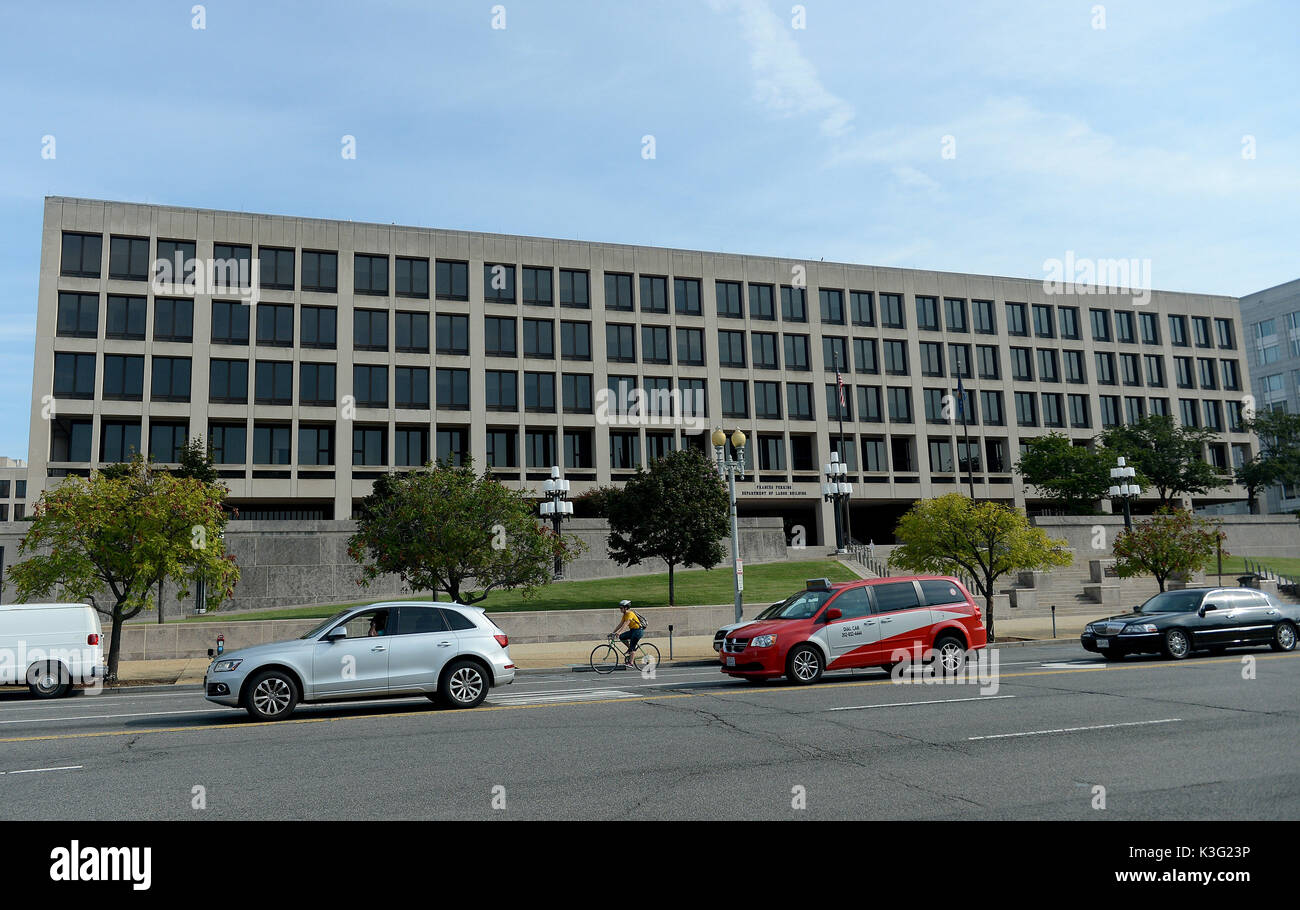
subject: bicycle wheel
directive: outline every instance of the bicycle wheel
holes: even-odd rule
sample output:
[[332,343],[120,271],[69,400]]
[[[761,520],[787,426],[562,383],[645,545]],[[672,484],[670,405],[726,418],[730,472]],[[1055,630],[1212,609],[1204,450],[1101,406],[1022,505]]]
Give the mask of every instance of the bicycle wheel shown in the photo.
[[607,674],[613,672],[620,664],[622,660],[621,653],[614,645],[606,643],[595,647],[591,653],[590,662],[592,668],[596,673]]
[[637,669],[644,671],[647,666],[658,667],[660,663],[660,653],[658,648],[654,644],[648,643],[640,643],[634,655],[634,663]]

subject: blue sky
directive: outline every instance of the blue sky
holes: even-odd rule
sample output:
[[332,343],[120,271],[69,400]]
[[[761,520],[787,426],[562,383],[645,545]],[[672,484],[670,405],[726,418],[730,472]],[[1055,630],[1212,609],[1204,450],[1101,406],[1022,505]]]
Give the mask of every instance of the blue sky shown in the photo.
[[[0,82],[5,102],[0,138],[0,454],[26,458],[42,197],[63,195],[1033,277],[1050,257],[1149,259],[1155,288],[1240,295],[1300,277],[1300,3],[1233,0],[806,2],[800,29],[789,0],[648,0],[644,2],[504,0],[505,28],[493,28],[493,2],[207,2],[205,29],[192,28],[194,0],[183,2],[46,3],[9,6],[0,38]],[[356,160],[340,155],[342,136],[356,136]],[[55,159],[41,158],[44,136],[55,137]],[[641,155],[645,135],[654,136],[655,158]]]

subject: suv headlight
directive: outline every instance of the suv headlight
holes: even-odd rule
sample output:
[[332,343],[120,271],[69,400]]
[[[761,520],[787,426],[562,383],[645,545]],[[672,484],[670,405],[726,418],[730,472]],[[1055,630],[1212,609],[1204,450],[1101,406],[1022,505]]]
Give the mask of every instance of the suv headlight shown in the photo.
[[1154,633],[1158,631],[1157,626],[1151,623],[1134,623],[1125,626],[1120,634],[1133,634]]
[[759,648],[765,647],[769,647],[775,644],[778,636],[774,634],[768,634],[755,637],[750,642],[751,646]]
[[212,672],[222,672],[233,671],[242,663],[242,659],[226,659],[216,661],[212,667]]

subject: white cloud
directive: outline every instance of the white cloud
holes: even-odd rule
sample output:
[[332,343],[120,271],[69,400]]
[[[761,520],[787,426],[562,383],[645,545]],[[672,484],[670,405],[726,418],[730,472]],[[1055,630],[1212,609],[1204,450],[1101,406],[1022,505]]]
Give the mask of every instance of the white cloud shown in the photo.
[[853,106],[826,88],[812,63],[804,55],[794,37],[793,28],[759,0],[710,0],[710,4],[717,12],[733,12],[737,15],[745,40],[749,46],[756,101],[776,116],[789,117],[815,115],[821,117],[821,132],[827,136],[838,137],[848,133],[855,114]]

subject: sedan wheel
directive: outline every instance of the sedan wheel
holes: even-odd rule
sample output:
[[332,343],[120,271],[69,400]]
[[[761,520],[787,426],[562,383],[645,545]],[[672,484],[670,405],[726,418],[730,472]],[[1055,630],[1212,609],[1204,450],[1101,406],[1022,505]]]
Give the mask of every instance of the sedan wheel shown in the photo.
[[246,711],[256,719],[264,721],[284,719],[291,714],[298,701],[298,693],[294,681],[282,671],[268,671],[255,677],[249,684],[245,698]]
[[1165,656],[1171,659],[1179,660],[1187,657],[1191,650],[1190,642],[1186,633],[1180,629],[1170,629],[1164,635],[1163,649]]
[[443,676],[440,684],[439,693],[444,703],[456,708],[472,708],[480,704],[486,698],[489,686],[488,678],[480,666],[473,661],[461,660],[451,665]]
[[1296,627],[1291,623],[1286,620],[1277,626],[1271,644],[1272,650],[1289,652],[1295,649],[1297,641]]

